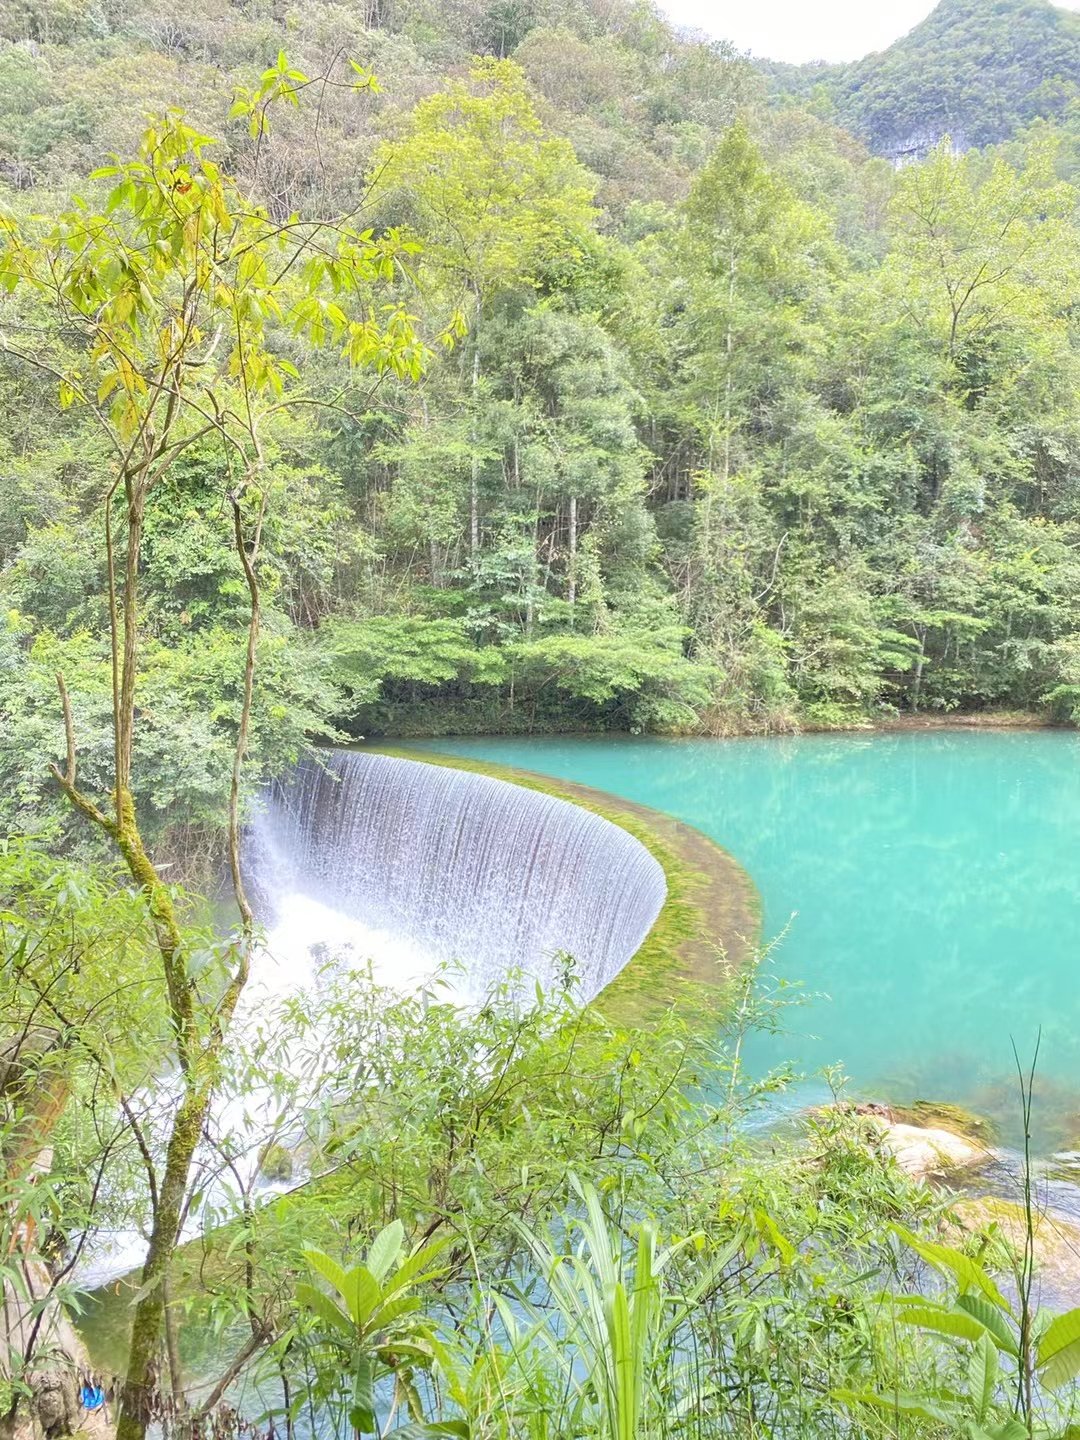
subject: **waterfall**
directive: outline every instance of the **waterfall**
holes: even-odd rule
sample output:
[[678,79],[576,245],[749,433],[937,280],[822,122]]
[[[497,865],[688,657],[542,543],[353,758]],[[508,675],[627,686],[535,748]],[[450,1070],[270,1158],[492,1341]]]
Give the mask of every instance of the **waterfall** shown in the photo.
[[[246,836],[245,867],[267,932],[233,1022],[238,1037],[252,1032],[276,1000],[310,987],[321,958],[370,963],[376,978],[399,989],[419,984],[439,966],[458,961],[464,979],[455,986],[466,1003],[513,969],[550,983],[562,953],[574,957],[582,997],[592,998],[619,972],[644,940],[666,897],[663,870],[642,844],[620,828],[575,805],[507,782],[448,768],[374,754],[333,749],[303,761],[290,778],[268,790]],[[196,1235],[208,1212],[227,1217],[237,1205],[237,1181],[251,1182],[268,1135],[280,1140],[295,1106],[266,1085],[218,1097],[207,1128],[232,1158],[227,1168],[210,1152],[200,1158],[204,1198],[201,1216],[188,1216],[183,1237]],[[133,1269],[145,1258],[145,1239],[136,1229],[99,1233],[79,1268],[80,1283],[97,1284]],[[276,1062],[284,1072],[317,1077],[318,1038],[288,1044]],[[150,1147],[160,1154],[165,1134],[149,1120]],[[259,1185],[259,1195],[273,1193],[274,1185]]]
[[569,802],[487,776],[371,753],[331,749],[304,761],[289,780],[271,788],[250,827],[249,862],[270,934],[269,950],[287,970],[304,963],[297,950],[333,952],[344,944],[373,963],[380,978],[407,983],[438,966],[454,962],[464,970],[466,994],[478,995],[513,968],[550,983],[561,954],[573,956],[584,997],[595,996],[641,946],[667,894],[662,869],[642,844],[617,826]]

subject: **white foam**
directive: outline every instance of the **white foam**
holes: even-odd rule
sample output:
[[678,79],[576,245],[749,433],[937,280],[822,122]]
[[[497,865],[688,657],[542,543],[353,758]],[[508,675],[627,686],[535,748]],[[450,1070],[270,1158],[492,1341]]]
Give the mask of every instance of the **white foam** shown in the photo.
[[[431,982],[437,964],[415,943],[373,926],[302,893],[288,893],[277,899],[277,920],[253,960],[252,973],[232,1025],[239,1047],[283,1000],[317,990],[326,964],[369,969],[377,985],[405,994]],[[200,1212],[187,1221],[181,1239],[192,1240],[202,1230],[201,1210],[209,1206],[218,1211],[236,1208],[242,1188],[251,1184],[266,1137],[279,1121],[279,1102],[272,1087],[249,1088],[243,1095],[222,1097],[208,1120],[207,1131],[232,1152],[232,1170],[226,1168],[209,1182]],[[139,1268],[145,1259],[147,1239],[136,1227],[98,1233],[76,1272],[77,1283],[91,1289]],[[309,1037],[303,1045],[286,1043],[277,1055],[278,1067],[299,1080],[310,1067],[310,1056],[318,1044]],[[260,1180],[257,1192],[262,1201],[289,1186]],[[165,1147],[165,1122],[151,1125],[159,1154]],[[462,1002],[466,997],[440,982],[443,992]],[[297,1173],[288,1185],[299,1183],[304,1177]],[[157,1098],[167,1099],[164,1086]]]
[[436,960],[413,941],[335,909],[312,896],[294,891],[276,900],[277,915],[262,952],[245,1001],[245,1009],[269,998],[279,998],[314,986],[320,969],[328,959],[336,959],[351,967],[370,963],[375,982],[406,994],[430,978],[437,967]]

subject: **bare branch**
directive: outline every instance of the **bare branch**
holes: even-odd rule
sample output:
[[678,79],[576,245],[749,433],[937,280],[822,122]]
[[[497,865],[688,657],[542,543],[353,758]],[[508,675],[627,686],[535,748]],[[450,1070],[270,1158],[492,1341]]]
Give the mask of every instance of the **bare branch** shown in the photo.
[[93,802],[78,789],[76,782],[76,754],[73,721],[69,697],[63,675],[58,672],[56,677],[63,708],[66,745],[65,767],[63,771],[55,763],[50,766],[51,772],[75,807],[113,838],[116,838],[116,825]]
[[66,746],[66,761],[65,780],[68,785],[74,787],[76,779],[76,753],[73,720],[69,696],[62,671],[56,673],[56,679],[62,703]]

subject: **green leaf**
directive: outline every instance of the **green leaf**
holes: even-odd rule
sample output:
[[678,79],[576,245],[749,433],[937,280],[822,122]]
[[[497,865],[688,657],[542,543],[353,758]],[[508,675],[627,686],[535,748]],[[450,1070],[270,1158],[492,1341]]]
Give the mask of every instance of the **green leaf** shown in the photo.
[[324,1278],[343,1299],[346,1295],[348,1276],[339,1263],[323,1251],[314,1249],[304,1249],[303,1254],[309,1266]]
[[367,1256],[367,1266],[374,1278],[381,1283],[391,1266],[399,1257],[402,1249],[404,1234],[402,1222],[398,1219],[387,1226],[377,1235],[370,1245]]
[[797,1252],[794,1246],[781,1232],[774,1219],[765,1211],[759,1208],[755,1210],[755,1217],[759,1230],[777,1252],[784,1266],[793,1264],[797,1256]]
[[410,1255],[387,1281],[384,1287],[383,1296],[385,1301],[411,1284],[416,1285],[430,1281],[443,1273],[443,1269],[432,1264],[449,1242],[449,1237],[445,1237],[422,1247]]
[[936,1333],[977,1343],[986,1333],[986,1329],[976,1318],[947,1307],[928,1302],[907,1305],[897,1308],[896,1321]]
[[424,1424],[425,1420],[423,1407],[419,1392],[411,1376],[405,1368],[399,1366],[395,1372],[395,1383],[399,1394],[404,1400],[409,1415],[414,1422]]
[[419,1296],[411,1295],[392,1299],[384,1305],[378,1306],[370,1316],[370,1325],[383,1331],[401,1317],[414,1312],[422,1307],[423,1302]]
[[352,1398],[349,1414],[350,1423],[354,1429],[363,1432],[373,1432],[377,1429],[375,1411],[373,1376],[373,1365],[370,1356],[363,1355],[356,1359],[353,1377]]
[[838,1389],[831,1392],[833,1398],[842,1404],[849,1406],[868,1405],[883,1411],[912,1415],[949,1425],[954,1423],[957,1417],[956,1407],[951,1405],[938,1405],[932,1397],[900,1392],[889,1395],[881,1395],[867,1391],[858,1392],[847,1389]]
[[1019,1355],[1018,1343],[1007,1319],[1000,1310],[981,1295],[965,1294],[957,1298],[956,1307],[971,1315],[983,1325],[1001,1350],[1014,1357]]
[[400,1363],[403,1358],[414,1360],[419,1366],[426,1366],[432,1361],[434,1352],[429,1338],[420,1339],[415,1336],[406,1340],[396,1335],[384,1343],[377,1346],[375,1352],[391,1368]]
[[922,1240],[902,1227],[893,1225],[894,1232],[922,1258],[941,1273],[955,1278],[962,1294],[974,1289],[981,1290],[986,1297],[1007,1314],[1011,1314],[1011,1307],[987,1272],[969,1257],[951,1247]]
[[969,1367],[968,1380],[971,1395],[979,1421],[985,1420],[992,1402],[998,1376],[998,1354],[990,1334],[984,1332],[974,1349]]
[[374,1310],[384,1299],[383,1291],[370,1271],[364,1266],[357,1266],[348,1272],[345,1278],[344,1298],[350,1315],[356,1325],[362,1328],[366,1326]]
[[1058,1316],[1052,1321],[1039,1341],[1036,1358],[1036,1365],[1045,1384],[1052,1389],[1056,1389],[1076,1376],[1080,1369],[1080,1307]]
[[328,1328],[351,1342],[355,1340],[355,1330],[348,1317],[334,1302],[330,1297],[316,1287],[305,1282],[299,1282],[296,1287],[296,1299],[299,1304],[310,1312]]
[[471,1432],[468,1420],[450,1420],[441,1422],[409,1423],[390,1431],[385,1440],[468,1440]]

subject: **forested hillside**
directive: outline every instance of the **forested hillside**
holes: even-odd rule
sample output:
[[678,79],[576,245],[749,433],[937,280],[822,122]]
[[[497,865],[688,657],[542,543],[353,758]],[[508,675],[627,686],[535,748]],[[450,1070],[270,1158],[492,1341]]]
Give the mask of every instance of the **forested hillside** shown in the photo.
[[840,123],[866,143],[873,152],[901,161],[921,157],[946,135],[960,148],[1004,142],[1036,120],[1074,123],[1080,76],[1080,15],[1043,0],[942,0],[925,20],[885,50],[848,65],[763,65],[777,93],[833,110]]
[[[584,782],[622,789],[596,755],[666,752],[628,803],[533,776],[529,787],[316,744],[360,737],[617,730],[710,736],[866,726],[903,712],[1036,710],[1066,724],[1080,719],[1080,231],[1073,118],[1021,126],[998,149],[943,146],[899,172],[836,122],[820,94],[782,104],[730,46],[676,36],[646,0],[0,0],[0,1440],[188,1440],[700,1440],[1075,1438],[1080,1347],[1075,1268],[1076,1030],[1066,1003],[1080,901],[1070,872],[1072,740],[1046,735],[953,783],[948,767],[918,773],[895,736],[887,768],[835,772],[870,746],[812,741],[810,782],[786,745],[643,745],[589,744]],[[992,1126],[954,1106],[849,1107],[838,1044],[809,1088],[793,1089],[801,1052],[751,1055],[752,1032],[779,1033],[789,1004],[853,989],[844,1031],[880,1057],[874,1100],[966,1085],[1017,1114],[1025,1153],[990,1148]],[[756,772],[742,799],[743,835],[776,838],[745,876],[729,852],[734,787],[705,754]],[[795,909],[811,960],[788,980],[770,976],[776,928]],[[1044,1166],[1033,1153],[1033,1109],[1048,1100],[1065,1148]],[[955,1168],[967,1186],[972,1209],[921,1182]],[[1061,1209],[1041,1213],[1047,1176]]]
[[[80,195],[92,214],[117,183],[94,168],[134,153],[148,113],[183,107],[215,157],[283,228],[350,211],[359,229],[397,227],[386,304],[407,310],[431,359],[361,377],[339,358],[344,316],[331,294],[314,294],[282,334],[281,411],[268,422],[258,573],[264,591],[251,777],[281,768],[314,735],[614,727],[714,733],[855,725],[884,712],[1027,707],[1068,719],[1080,697],[1080,420],[1075,302],[1080,254],[1069,133],[1042,123],[997,152],[936,153],[898,174],[813,108],[771,104],[758,74],[726,46],[676,39],[654,9],[617,0],[367,0],[367,4],[272,0],[7,1],[0,10],[0,147],[7,226],[41,232]],[[101,498],[110,473],[98,409],[118,403],[110,390],[58,405],[57,374],[96,374],[55,312],[38,307],[10,260],[3,323],[5,405],[0,438],[1,786],[7,820],[67,814],[46,768],[64,749],[57,669],[72,694],[85,774],[106,786],[110,682]],[[146,499],[139,567],[145,594],[135,764],[152,809],[182,850],[220,825],[242,694],[247,586],[233,547],[230,456],[211,434],[190,440]],[[283,100],[264,134],[258,95],[282,50]],[[137,313],[144,299],[118,259],[115,280]]]

